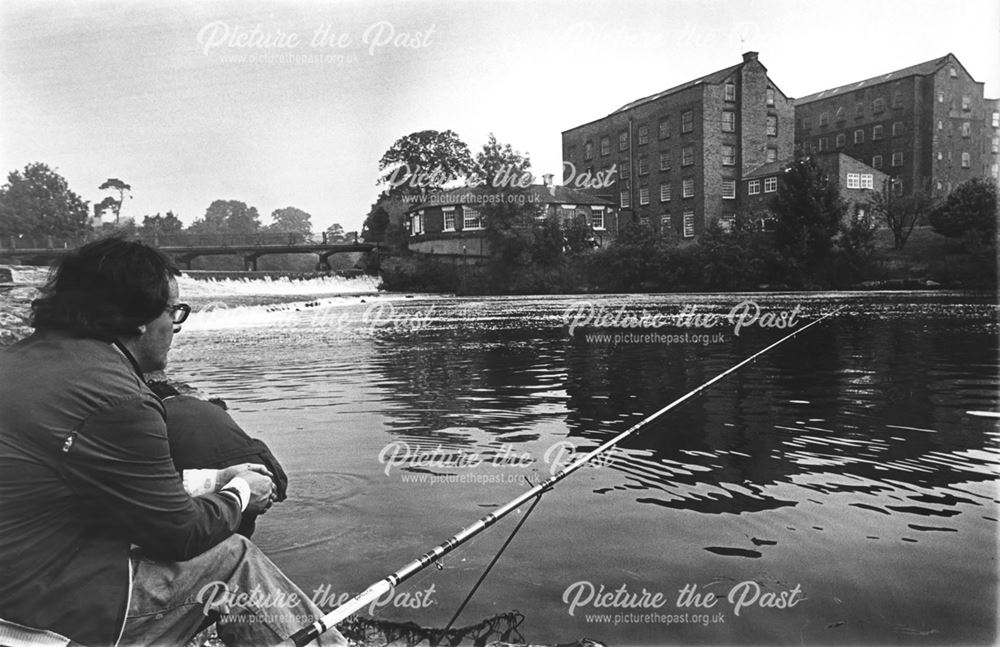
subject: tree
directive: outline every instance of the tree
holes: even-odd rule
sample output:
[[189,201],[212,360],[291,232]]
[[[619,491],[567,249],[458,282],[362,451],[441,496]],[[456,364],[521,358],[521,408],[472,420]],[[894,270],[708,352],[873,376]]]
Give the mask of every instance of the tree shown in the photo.
[[839,194],[836,184],[828,178],[810,157],[796,159],[779,177],[777,192],[770,205],[775,218],[775,242],[779,251],[789,262],[791,271],[814,270],[824,263],[830,253],[846,208]]
[[273,211],[271,215],[272,222],[268,227],[269,231],[285,233],[295,233],[307,237],[312,233],[311,228],[311,215],[304,211],[295,207],[290,206]]
[[139,229],[139,236],[148,240],[160,235],[176,234],[182,232],[184,225],[180,220],[172,211],[168,211],[165,216],[158,213],[153,216],[146,215],[143,219],[142,224]]
[[345,240],[345,229],[338,223],[333,223],[326,231],[327,242],[339,242]]
[[233,200],[215,200],[210,205],[201,219],[195,221],[188,229],[189,233],[204,234],[239,234],[254,233],[260,229],[259,215],[255,207],[248,207],[244,202]]
[[99,190],[109,190],[117,193],[119,198],[115,199],[110,197],[106,198],[100,204],[101,208],[108,207],[113,208],[115,213],[115,224],[119,224],[120,213],[126,193],[131,193],[131,186],[118,178],[109,178],[99,186]]
[[916,224],[934,209],[935,202],[932,197],[922,191],[917,191],[910,195],[898,197],[890,195],[888,191],[876,192],[871,203],[871,208],[886,224],[893,234],[895,250],[902,250]]
[[477,183],[496,188],[510,188],[523,179],[530,183],[530,170],[531,164],[528,156],[512,149],[510,144],[501,145],[497,140],[494,134],[490,133],[488,140],[476,157],[476,166],[475,170]]
[[385,194],[391,197],[406,195],[420,195],[423,191],[439,189],[448,183],[466,175],[474,170],[475,166],[467,145],[451,130],[444,131],[426,130],[401,137],[388,149],[379,162],[379,171],[385,171],[377,183],[386,185]]
[[71,190],[63,177],[43,163],[37,162],[26,166],[22,172],[15,170],[8,174],[7,183],[0,187],[0,234],[37,236],[76,237],[90,230],[88,204]]
[[366,241],[377,242],[385,242],[386,231],[390,223],[390,215],[383,207],[377,206],[366,219],[362,229],[362,235]]
[[960,185],[948,196],[942,205],[932,211],[930,215],[930,223],[936,232],[947,237],[959,238],[968,237],[981,244],[992,244],[995,240],[997,221],[997,192],[995,184],[987,180],[975,178]]
[[[399,197],[391,197],[383,194],[371,208],[362,227],[362,235],[366,241],[378,242],[397,250],[406,249],[408,243],[409,233],[407,229],[405,214],[414,203],[405,201]],[[380,225],[384,220],[385,226]],[[378,237],[380,231],[382,237]]]

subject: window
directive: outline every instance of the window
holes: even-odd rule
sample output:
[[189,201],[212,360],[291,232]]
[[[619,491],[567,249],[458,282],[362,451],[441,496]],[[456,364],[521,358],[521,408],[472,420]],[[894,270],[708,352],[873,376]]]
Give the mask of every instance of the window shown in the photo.
[[894,91],[892,98],[892,102],[891,104],[893,108],[902,108],[902,93],[898,91]]
[[638,143],[640,146],[648,143],[649,139],[649,130],[647,125],[640,125],[637,130],[638,139]]
[[837,134],[835,142],[837,148],[843,148],[846,144],[846,134],[842,133]]
[[442,207],[443,217],[443,231],[455,231],[455,206]]
[[961,157],[961,164],[962,168],[970,168],[971,164],[971,155],[967,152],[962,152]]
[[943,153],[940,151],[938,151],[937,154],[937,159],[938,161],[942,161],[943,159]]
[[839,123],[845,121],[846,117],[846,113],[845,109],[841,106],[842,107],[838,107],[835,113],[835,121]]
[[777,148],[770,147],[766,149],[766,162],[773,162],[777,161]]
[[871,166],[876,169],[881,169],[883,166],[883,157],[880,155],[876,155],[872,157],[872,162]]
[[619,135],[619,150],[622,151],[628,150],[629,146],[629,135],[628,131],[621,131]]
[[902,195],[903,191],[903,184],[902,180],[898,178],[894,178],[892,181],[891,186],[892,193],[897,196]]
[[736,88],[735,84],[731,83],[726,83],[724,86],[724,98],[726,102],[734,102],[736,99]]
[[593,141],[586,141],[584,148],[584,159],[589,160],[593,159]]
[[722,199],[736,199],[736,181],[733,179],[724,179],[722,182]]
[[938,91],[936,95],[938,103],[944,103],[944,92],[942,91]]
[[856,173],[847,173],[847,189],[860,189],[860,174]]
[[688,238],[693,237],[695,233],[694,228],[694,214],[693,210],[683,211],[683,237]]
[[957,76],[957,71],[955,67],[950,67],[949,71],[951,79],[952,78],[956,78]]
[[733,145],[722,145],[722,166],[735,166],[736,162],[736,147]]
[[971,136],[971,126],[970,122],[966,121],[962,123],[962,127],[961,129],[963,137],[967,138]]
[[821,127],[827,126],[829,122],[829,116],[827,112],[822,112],[819,116],[818,124]]
[[873,174],[861,174],[860,178],[861,182],[861,189],[874,189]]
[[992,127],[996,128],[1000,128],[1000,112],[992,112]]
[[853,135],[853,139],[855,144],[860,144],[864,143],[864,129],[856,129]]
[[641,186],[639,189],[639,205],[645,206],[649,204],[649,186]]
[[823,151],[827,150],[828,146],[828,140],[825,136],[818,139],[818,150]]
[[884,135],[884,126],[880,125],[873,126],[872,140],[877,141],[883,139]]
[[665,118],[660,120],[658,126],[658,135],[659,139],[665,139],[670,137],[670,125],[669,118]]
[[650,225],[649,224],[650,219],[648,215],[642,214],[644,215],[640,215],[639,221],[641,225],[646,226]]
[[941,120],[940,119],[937,123],[937,128],[939,131],[943,130],[943,121]]
[[766,90],[766,106],[770,107],[775,105],[775,92],[774,88],[767,87]]
[[722,119],[721,126],[722,132],[735,132],[736,128],[736,112],[725,110],[727,111],[722,111]]
[[591,206],[591,210],[590,219],[592,228],[600,230],[605,229],[605,208],[602,206]]
[[874,100],[872,104],[872,113],[877,114],[884,112],[885,108],[885,103],[883,98],[879,97]]
[[804,131],[808,131],[811,130],[811,118],[809,117],[803,117],[802,122],[802,127]]
[[894,167],[898,167],[903,165],[903,152],[893,152],[891,160],[891,165]]
[[766,134],[769,136],[777,136],[778,124],[778,120],[776,115],[767,115],[766,120]]
[[411,216],[411,235],[414,236],[421,234],[423,230],[423,211],[419,211]]
[[855,109],[855,118],[863,118],[864,114],[864,102],[857,102]]
[[731,233],[735,227],[735,215],[730,215],[719,218],[718,222],[720,227],[723,232],[727,233]]
[[463,206],[463,230],[475,230],[482,229],[482,220],[480,212],[476,209],[467,206]]
[[621,179],[630,179],[630,164],[627,160],[623,160],[619,162],[620,171],[619,172]]
[[670,158],[669,151],[661,151],[659,154],[659,171],[669,171],[671,167],[670,162]]
[[694,196],[694,178],[687,178],[682,180],[682,198],[690,198]]
[[755,179],[748,182],[748,195],[756,195],[760,193],[760,180]]
[[688,110],[681,113],[681,134],[693,132],[693,111]]
[[971,97],[967,95],[963,95],[961,101],[961,106],[963,111],[971,111]]
[[904,132],[904,123],[896,121],[892,125],[892,136],[901,136]]
[[643,156],[638,159],[639,165],[639,176],[648,175],[649,171],[649,161],[647,156]]
[[777,191],[777,176],[773,176],[764,179],[764,193],[769,193]]
[[620,204],[621,208],[630,208],[631,204],[629,191],[620,191]]
[[995,153],[1000,153],[1000,137],[993,137],[991,145],[991,152],[997,154]]
[[606,156],[610,154],[610,137],[602,137],[600,142],[601,150],[601,155]]
[[670,183],[660,183],[660,202],[670,202],[671,198],[672,191]]
[[661,215],[660,222],[661,229],[661,233],[671,233],[672,229],[671,217],[669,213],[664,213],[666,214]]
[[691,145],[682,148],[682,166],[691,166],[694,162],[694,147]]

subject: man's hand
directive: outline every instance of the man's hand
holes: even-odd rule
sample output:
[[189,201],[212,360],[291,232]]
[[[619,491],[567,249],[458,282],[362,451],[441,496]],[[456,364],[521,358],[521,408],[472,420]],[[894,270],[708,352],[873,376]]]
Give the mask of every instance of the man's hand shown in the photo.
[[275,493],[275,488],[274,483],[270,477],[264,473],[257,471],[246,470],[236,475],[246,481],[250,488],[251,494],[251,499],[245,511],[246,513],[262,514],[269,508],[273,502]]
[[251,471],[266,475],[272,478],[274,476],[264,465],[255,463],[244,463],[229,467],[219,470],[217,483],[220,488],[229,482],[233,478],[247,471]]

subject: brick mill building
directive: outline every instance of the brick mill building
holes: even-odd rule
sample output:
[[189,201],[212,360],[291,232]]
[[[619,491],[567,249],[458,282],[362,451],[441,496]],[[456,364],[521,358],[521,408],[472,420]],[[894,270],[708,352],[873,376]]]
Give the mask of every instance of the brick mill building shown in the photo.
[[997,179],[997,149],[1000,144],[1000,119],[996,100],[984,99],[984,84],[975,80],[953,54],[875,77],[829,89],[797,99],[795,103],[795,145],[803,153],[834,151],[844,153],[888,174],[894,194],[907,195],[919,189],[941,199],[962,183],[976,177]]
[[572,163],[579,174],[587,170],[592,174],[617,168],[614,185],[596,193],[619,206],[619,224],[644,221],[667,235],[693,239],[715,220],[732,222],[741,206],[741,187],[745,175],[767,163],[792,157],[794,146],[794,108],[792,102],[769,77],[756,52],[746,52],[741,63],[632,102],[605,117],[562,132],[563,159]]

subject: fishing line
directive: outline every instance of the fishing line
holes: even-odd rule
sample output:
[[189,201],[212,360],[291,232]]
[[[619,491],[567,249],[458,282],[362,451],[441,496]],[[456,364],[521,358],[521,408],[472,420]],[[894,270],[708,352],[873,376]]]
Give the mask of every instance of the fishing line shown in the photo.
[[494,556],[459,607],[447,624],[437,640],[435,640],[431,643],[431,647],[435,647],[439,644],[440,640],[446,637],[448,632],[460,616],[470,600],[475,594],[491,570],[539,502],[544,492],[540,492],[535,498],[528,510],[522,517],[507,539]]

